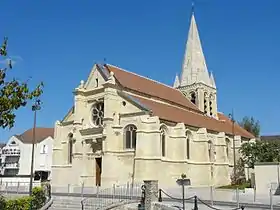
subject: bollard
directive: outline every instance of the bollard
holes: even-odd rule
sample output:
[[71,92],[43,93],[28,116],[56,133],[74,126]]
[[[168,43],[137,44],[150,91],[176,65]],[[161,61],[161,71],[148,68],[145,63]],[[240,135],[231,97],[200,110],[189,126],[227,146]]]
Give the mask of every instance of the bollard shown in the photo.
[[213,186],[210,186],[210,194],[211,204],[213,207],[214,203],[213,192]]
[[236,196],[237,208],[241,207],[240,206],[239,201],[240,203],[239,198],[239,190],[240,189],[236,188]]
[[81,202],[82,210],[84,210],[84,208],[83,199]]
[[99,197],[99,186],[97,186],[97,190],[96,193],[98,199]]
[[273,197],[272,190],[271,187],[269,191],[270,193],[270,209],[273,210]]
[[162,202],[162,191],[163,190],[159,189],[158,202]]
[[17,184],[17,195],[19,193],[19,189],[20,183],[19,181]]
[[81,196],[83,199],[84,191],[84,182],[82,182],[81,189]]
[[113,186],[113,199],[115,199],[115,197],[116,189],[114,188],[116,188],[114,183]]
[[130,188],[129,190],[130,186],[128,181],[127,183],[126,190],[126,194],[128,197],[129,194],[129,192]]
[[254,202],[256,202],[256,185],[254,185]]
[[194,209],[192,210],[198,210],[197,196],[194,196]]

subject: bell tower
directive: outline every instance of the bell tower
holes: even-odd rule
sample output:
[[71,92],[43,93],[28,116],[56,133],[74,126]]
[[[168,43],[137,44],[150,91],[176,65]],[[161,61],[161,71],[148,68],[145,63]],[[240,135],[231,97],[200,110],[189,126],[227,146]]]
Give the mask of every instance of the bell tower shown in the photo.
[[192,10],[190,25],[183,63],[182,67],[182,71],[180,77],[176,75],[174,83],[174,88],[178,89],[193,103],[203,112],[207,115],[211,117],[218,118],[217,113],[217,91],[215,82],[214,77],[212,72],[209,74],[207,67],[206,62],[202,48],[193,8]]

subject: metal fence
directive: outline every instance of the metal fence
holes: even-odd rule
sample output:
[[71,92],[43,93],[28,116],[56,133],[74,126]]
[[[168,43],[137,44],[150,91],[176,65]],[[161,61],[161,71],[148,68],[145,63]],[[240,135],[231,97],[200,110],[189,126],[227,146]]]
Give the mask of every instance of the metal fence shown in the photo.
[[[254,189],[246,189],[242,190],[238,189],[225,189],[215,188],[211,186],[209,187],[196,187],[190,186],[185,188],[184,194],[185,198],[189,198],[189,202],[193,201],[195,195],[200,203],[206,203],[207,205],[214,206],[220,204],[235,206],[238,210],[243,205],[248,206],[259,205],[263,205],[270,206],[270,209],[276,208],[280,208],[280,196],[273,196],[276,189],[276,186],[271,185],[271,187],[266,194],[259,194],[257,195]],[[164,188],[160,189],[161,196],[163,201],[171,202],[176,203],[182,203],[182,189],[178,188]],[[188,200],[185,201],[188,202]]]
[[97,191],[97,193],[91,197],[84,198],[81,202],[81,204],[82,210],[96,209],[103,209],[108,208],[111,206],[118,205],[122,205],[130,203],[139,202],[141,197],[141,187],[144,183],[137,183],[131,184],[127,183],[126,185],[113,185],[113,187],[112,188],[104,189]]
[[[78,201],[79,205],[84,205],[84,209],[97,209],[100,207],[123,202],[136,202],[140,201],[141,193],[141,187],[143,183],[136,183],[132,186],[130,183],[119,185],[115,184],[108,188],[100,187],[87,187],[82,184],[78,185],[55,186],[51,186],[51,191],[54,196],[68,196],[80,198],[80,200],[83,200],[82,204]],[[197,196],[201,201],[206,201],[210,205],[215,205],[221,202],[235,203],[235,207],[239,207],[243,204],[262,204],[274,206],[278,208],[280,203],[280,196],[273,196],[278,186],[274,184],[271,184],[269,191],[262,194],[256,194],[253,189],[240,190],[236,189],[221,189],[207,186],[203,187],[190,186],[185,188],[185,198]],[[29,182],[0,182],[0,193],[9,198],[18,196],[27,195],[29,190]],[[177,186],[175,187],[167,187],[163,188],[159,186],[164,192],[173,197],[178,198],[182,198],[182,189]],[[165,200],[169,197],[162,194],[163,202],[170,202],[170,200]],[[41,182],[34,182],[33,186],[40,186]],[[180,203],[178,200],[176,204]]]
[[[29,193],[29,182],[15,182],[9,181],[11,182],[0,182],[0,193],[6,197],[16,197],[24,195]],[[33,182],[33,187],[40,186],[41,186],[41,183],[39,182]]]
[[[0,185],[0,194],[3,196],[7,199],[16,199],[14,198],[25,196],[29,194],[29,189],[30,183],[28,182],[11,182],[13,181],[7,182],[2,182],[1,180]],[[44,192],[45,192],[46,199],[44,205],[48,203],[51,199],[51,195],[50,188],[48,183],[44,183],[44,186],[39,182],[33,182],[33,187],[41,186],[44,187]]]

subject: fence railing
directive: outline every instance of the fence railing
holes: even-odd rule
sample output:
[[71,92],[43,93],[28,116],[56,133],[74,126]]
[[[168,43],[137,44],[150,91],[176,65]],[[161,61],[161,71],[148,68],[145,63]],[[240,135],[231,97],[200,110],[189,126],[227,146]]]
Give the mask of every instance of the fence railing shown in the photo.
[[136,202],[140,201],[141,195],[141,187],[144,183],[138,183],[130,184],[132,183],[128,183],[125,185],[115,185],[114,184],[112,188],[103,189],[99,191],[98,191],[91,197],[84,198],[81,202],[81,204],[82,210],[93,209],[105,209],[105,207],[108,207],[117,204],[122,204],[122,205],[134,202]]
[[[0,190],[1,194],[7,197],[15,197],[19,196],[23,194],[28,194],[29,192],[29,182],[0,182]],[[33,187],[40,186],[41,186],[41,183],[39,182],[33,182]]]
[[[219,204],[235,205],[239,209],[243,204],[247,204],[258,205],[263,205],[270,206],[271,210],[275,207],[279,208],[280,198],[279,196],[274,196],[275,189],[273,187],[268,190],[267,194],[260,195],[262,194],[257,195],[254,189],[246,189],[242,190],[238,189],[225,189],[215,188],[211,186],[209,187],[186,187],[184,194],[186,198],[190,198],[190,200],[197,196],[198,201],[206,204],[212,206]],[[182,189],[176,188],[168,188],[164,189],[160,189],[159,194],[161,198],[166,201],[172,200],[179,203],[182,202]]]
[[[141,194],[141,187],[142,183],[135,183],[133,187],[130,183],[119,185],[115,184],[108,188],[100,187],[86,187],[82,183],[79,185],[53,186],[51,186],[52,195],[67,196],[74,196],[82,198],[84,206],[105,206],[103,205],[118,203],[122,201],[127,202],[139,201]],[[248,203],[269,205],[278,207],[280,202],[280,196],[274,196],[277,186],[271,184],[269,191],[262,195],[260,194],[256,194],[253,189],[237,190],[239,189],[222,189],[211,187],[200,187],[190,186],[185,188],[185,198],[196,196],[203,201],[207,201],[208,204],[213,205],[217,202],[235,202],[236,206],[241,206],[240,204]],[[22,196],[22,194],[28,194],[29,190],[29,182],[2,182],[0,184],[0,193],[7,197],[11,197]],[[182,189],[176,187],[172,188],[168,187],[162,189],[174,198],[180,198],[182,195]],[[40,186],[41,182],[34,182],[32,186]],[[167,198],[167,196],[163,195],[163,199]],[[101,198],[103,199],[96,199]]]
[[[159,189],[158,201],[161,202],[163,201],[162,197],[163,195],[173,200],[177,203],[182,203],[182,205],[183,207],[177,205],[173,205],[173,207],[177,207],[176,208],[185,210],[185,203],[188,202],[193,203],[193,210],[197,210],[199,209],[198,206],[199,203],[203,205],[204,206],[208,207],[209,209],[220,210],[224,210],[224,208],[221,208],[215,207],[213,203],[208,203],[208,202],[201,199],[195,195],[195,196],[190,197],[186,198],[174,197],[168,194],[168,193],[161,189]],[[236,207],[231,209],[227,208],[229,210],[243,210],[246,208],[243,206],[239,206],[239,205]]]

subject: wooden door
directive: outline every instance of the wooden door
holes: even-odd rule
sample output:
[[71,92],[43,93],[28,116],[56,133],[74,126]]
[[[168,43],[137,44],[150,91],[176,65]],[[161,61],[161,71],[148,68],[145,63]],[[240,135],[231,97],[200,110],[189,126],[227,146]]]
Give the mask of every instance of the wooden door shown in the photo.
[[96,162],[96,186],[101,186],[101,181],[102,165],[102,158],[95,158]]

